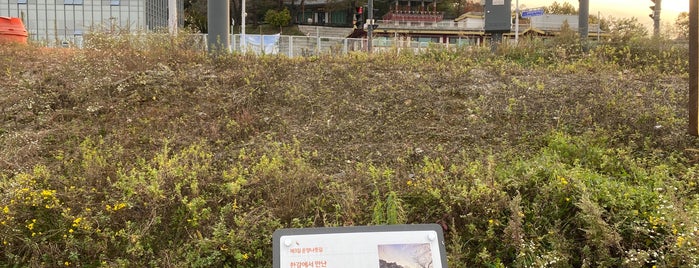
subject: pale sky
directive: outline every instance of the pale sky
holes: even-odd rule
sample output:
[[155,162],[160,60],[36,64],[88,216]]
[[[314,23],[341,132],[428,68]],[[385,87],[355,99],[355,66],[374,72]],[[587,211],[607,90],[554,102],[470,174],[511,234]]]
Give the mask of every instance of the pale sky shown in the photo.
[[[636,17],[643,24],[652,27],[653,21],[648,15],[652,13],[649,7],[654,3],[650,0],[589,0],[590,4],[590,15],[597,15],[600,11],[601,17],[605,18],[610,16],[617,17]],[[661,9],[661,24],[669,23],[674,25],[675,20],[680,12],[688,11],[689,0],[662,0]],[[520,6],[525,6],[530,8],[544,6],[549,6],[555,0],[511,0],[513,5],[518,1]],[[558,3],[568,2],[577,8],[579,4],[578,0],[557,0]]]

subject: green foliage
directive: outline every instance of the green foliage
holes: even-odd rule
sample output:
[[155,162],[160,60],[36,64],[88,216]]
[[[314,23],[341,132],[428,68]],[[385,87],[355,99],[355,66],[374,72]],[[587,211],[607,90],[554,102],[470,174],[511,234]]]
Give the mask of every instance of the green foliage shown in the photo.
[[676,27],[677,33],[677,38],[686,40],[689,36],[689,16],[688,12],[681,12],[675,20],[674,25]]
[[266,23],[267,23],[280,28],[286,26],[290,23],[291,19],[291,15],[289,10],[286,8],[282,9],[284,10],[279,11],[272,9],[268,10],[265,14],[264,18]]
[[578,14],[578,11],[576,7],[571,4],[572,3],[566,2],[560,3],[556,1],[555,1],[548,6],[545,6],[544,9],[545,13],[550,14],[576,15]]
[[635,16],[630,18],[622,18],[612,19],[610,23],[609,29],[611,37],[611,42],[625,43],[630,41],[637,40],[648,36],[648,29],[638,21],[638,20]]

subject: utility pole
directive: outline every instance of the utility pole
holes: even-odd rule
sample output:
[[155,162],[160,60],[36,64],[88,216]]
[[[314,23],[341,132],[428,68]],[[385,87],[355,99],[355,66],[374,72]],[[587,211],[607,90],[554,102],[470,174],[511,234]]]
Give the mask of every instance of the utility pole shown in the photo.
[[222,52],[224,49],[228,49],[230,41],[229,34],[229,13],[230,15],[229,6],[230,4],[228,0],[210,0],[207,4],[207,20],[208,32],[207,39],[208,51],[218,53]]
[[688,103],[689,113],[689,133],[694,136],[699,136],[699,0],[690,0],[689,3],[689,77],[690,75],[689,84],[689,99]]
[[370,54],[372,53],[373,45],[373,27],[374,23],[373,8],[373,0],[368,0],[368,19],[369,23],[367,23],[368,49],[368,53]]

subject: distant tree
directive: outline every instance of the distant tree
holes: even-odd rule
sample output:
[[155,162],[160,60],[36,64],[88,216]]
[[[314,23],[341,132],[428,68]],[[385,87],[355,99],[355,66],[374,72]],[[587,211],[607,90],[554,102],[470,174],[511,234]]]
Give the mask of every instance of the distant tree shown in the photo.
[[578,14],[578,10],[576,7],[571,4],[567,2],[561,3],[563,4],[556,2],[558,1],[554,1],[551,5],[544,7],[544,9],[545,13],[550,14],[571,15],[576,15]]
[[445,16],[450,18],[453,17],[457,17],[464,13],[471,12],[483,12],[483,7],[480,0],[441,0],[443,1],[438,1],[437,5],[439,11],[445,12]]
[[688,12],[681,12],[678,16],[675,21],[675,26],[677,33],[677,37],[681,39],[687,39],[689,35],[689,16]]
[[207,32],[207,0],[186,0],[184,3],[184,27],[191,29],[195,31],[204,33]]
[[648,36],[648,30],[645,26],[640,23],[636,17],[632,17],[630,18],[611,18],[610,21],[609,31],[611,35],[611,41],[616,42],[627,42],[636,39]]
[[291,20],[291,16],[290,11],[286,8],[282,9],[284,10],[279,11],[272,9],[267,10],[266,14],[265,15],[265,22],[273,26],[281,28],[285,26],[290,25],[289,24]]

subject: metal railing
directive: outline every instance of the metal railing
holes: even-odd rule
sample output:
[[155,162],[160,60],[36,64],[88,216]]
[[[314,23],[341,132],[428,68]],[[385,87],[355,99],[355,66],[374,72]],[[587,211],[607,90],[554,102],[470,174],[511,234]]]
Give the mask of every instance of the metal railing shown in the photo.
[[231,43],[230,48],[232,52],[244,53],[285,55],[289,57],[306,56],[315,56],[333,54],[333,55],[346,54],[352,51],[365,51],[367,43],[366,39],[347,38],[339,38],[312,36],[290,36],[280,35],[273,44],[264,44],[266,37],[270,37],[270,35],[246,35],[246,37],[252,37],[259,36],[260,44],[252,44],[249,42],[242,42],[243,38],[240,34],[231,35]]

